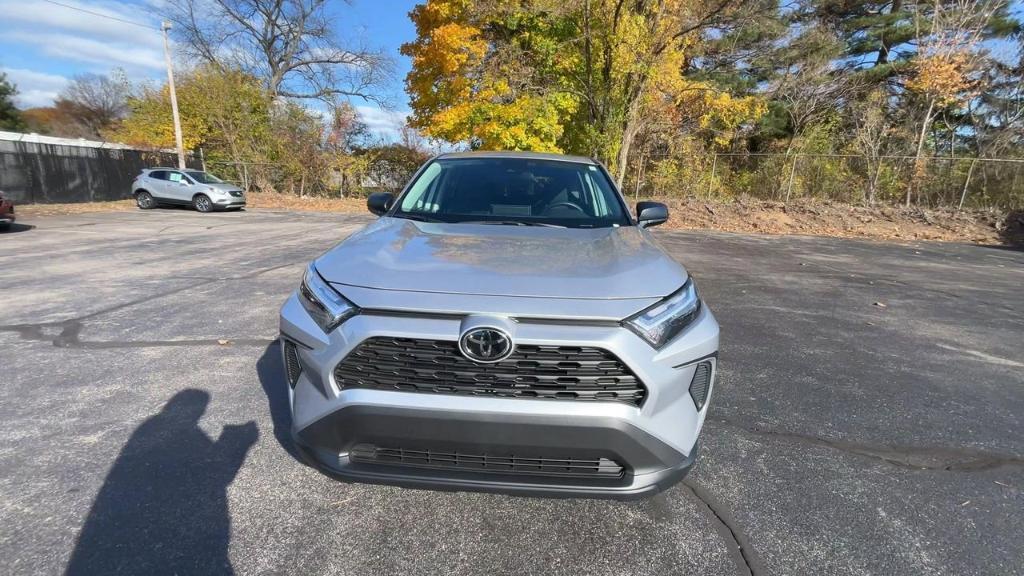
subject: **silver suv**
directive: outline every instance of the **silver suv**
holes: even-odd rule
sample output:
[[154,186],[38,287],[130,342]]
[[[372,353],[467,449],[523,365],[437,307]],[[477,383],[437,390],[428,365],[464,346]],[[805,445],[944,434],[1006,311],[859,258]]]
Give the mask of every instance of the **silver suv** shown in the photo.
[[424,165],[397,199],[383,192],[370,196],[367,207],[380,218],[310,263],[299,289],[283,304],[279,321],[295,442],[310,463],[335,478],[423,487],[538,494],[627,498],[651,495],[679,481],[694,463],[716,371],[719,328],[686,271],[657,246],[646,229],[668,220],[664,204],[640,202],[634,220],[603,166],[584,158],[532,153],[458,153],[438,156]]
[[143,170],[132,182],[132,194],[139,208],[150,209],[158,206],[175,204],[193,206],[198,212],[209,212],[219,209],[240,209],[246,205],[245,193],[236,185],[221,180],[208,172],[195,170],[184,170],[157,167]]

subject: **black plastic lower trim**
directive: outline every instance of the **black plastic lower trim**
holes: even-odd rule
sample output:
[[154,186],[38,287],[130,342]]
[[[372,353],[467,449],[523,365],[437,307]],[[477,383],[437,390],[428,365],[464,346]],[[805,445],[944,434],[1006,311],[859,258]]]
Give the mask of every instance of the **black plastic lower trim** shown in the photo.
[[[292,434],[306,461],[324,473],[339,480],[378,483],[428,489],[482,491],[549,497],[580,497],[634,499],[653,495],[679,482],[694,464],[697,456],[697,445],[687,456],[625,421],[615,418],[528,414],[502,415],[500,420],[485,414],[351,404]],[[446,470],[355,462],[349,458],[350,450],[361,444],[456,452],[519,455],[532,458],[606,458],[622,464],[626,471],[620,478],[570,478],[488,473],[460,470]]]

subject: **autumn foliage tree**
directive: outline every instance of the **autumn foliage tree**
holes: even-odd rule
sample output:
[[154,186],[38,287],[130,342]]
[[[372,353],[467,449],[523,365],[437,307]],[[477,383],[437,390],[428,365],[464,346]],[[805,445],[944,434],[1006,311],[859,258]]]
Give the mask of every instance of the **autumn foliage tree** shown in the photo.
[[664,126],[693,120],[704,129],[713,127],[725,133],[764,111],[756,98],[729,94],[704,81],[687,77],[688,61],[695,56],[702,31],[720,21],[743,3],[739,0],[644,0],[628,2],[621,0],[428,0],[410,13],[417,28],[417,40],[402,47],[403,53],[413,58],[413,69],[405,79],[413,110],[412,124],[430,136],[454,142],[467,142],[474,148],[572,152],[599,157],[622,179],[632,146],[641,131],[654,125]]

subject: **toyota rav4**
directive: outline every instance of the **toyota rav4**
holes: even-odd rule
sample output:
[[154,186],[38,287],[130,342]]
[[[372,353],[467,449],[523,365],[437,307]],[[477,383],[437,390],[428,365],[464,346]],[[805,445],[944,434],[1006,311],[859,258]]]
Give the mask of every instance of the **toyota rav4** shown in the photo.
[[667,207],[655,202],[638,202],[634,218],[603,166],[589,159],[545,153],[475,153],[442,154],[426,163],[397,198],[383,192],[370,196],[367,207],[380,218],[310,263],[299,288],[284,303],[280,317],[281,340],[295,442],[310,463],[335,478],[420,487],[551,495],[627,498],[651,495],[679,481],[695,463],[701,430],[716,374],[719,328],[688,273],[657,246],[647,229],[668,220]]

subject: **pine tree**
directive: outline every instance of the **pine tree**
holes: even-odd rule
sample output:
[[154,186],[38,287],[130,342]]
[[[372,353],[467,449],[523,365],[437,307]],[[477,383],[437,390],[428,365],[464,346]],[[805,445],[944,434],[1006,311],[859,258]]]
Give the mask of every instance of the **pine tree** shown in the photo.
[[14,104],[13,99],[18,93],[16,86],[7,79],[6,74],[0,72],[0,129],[15,131],[21,131],[25,129],[25,124],[18,109]]

